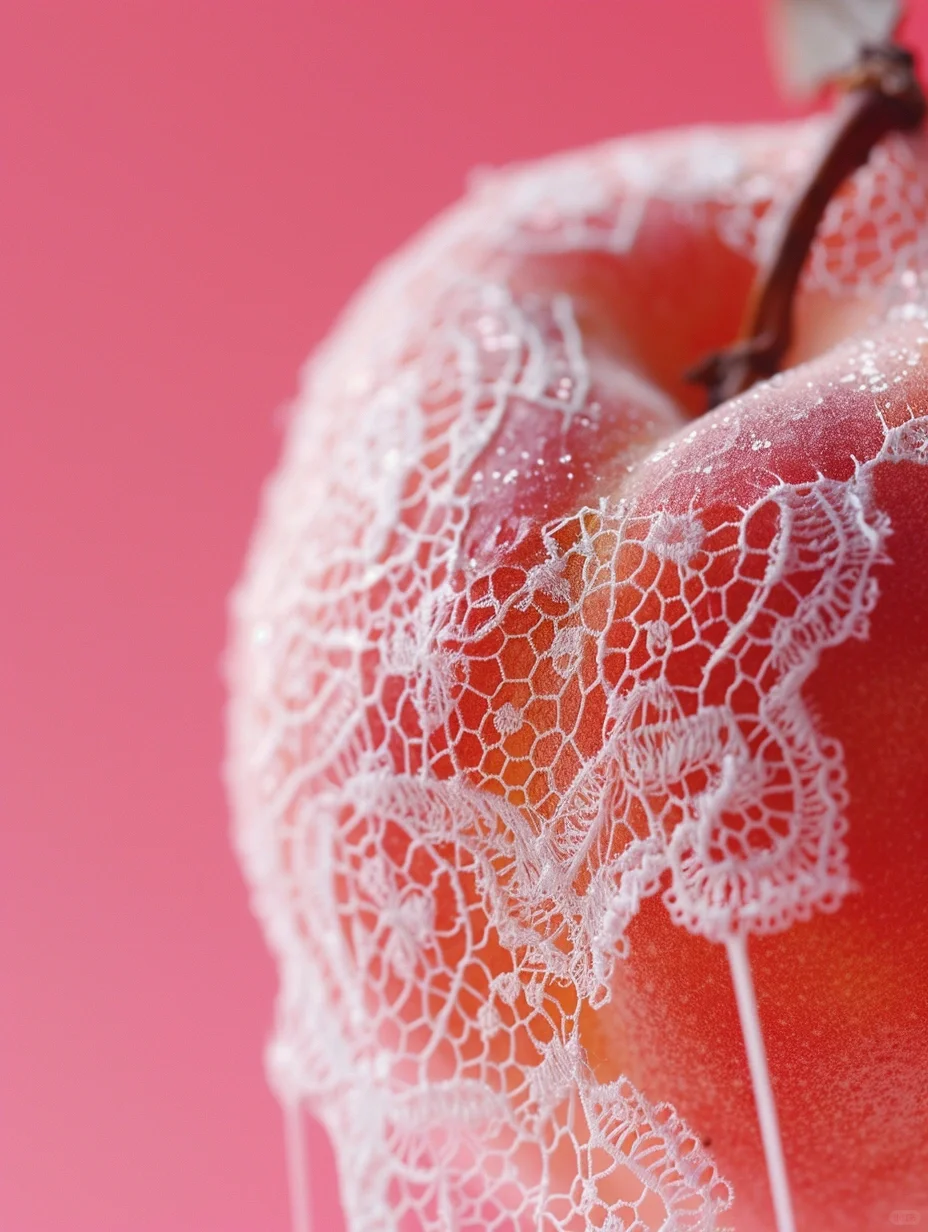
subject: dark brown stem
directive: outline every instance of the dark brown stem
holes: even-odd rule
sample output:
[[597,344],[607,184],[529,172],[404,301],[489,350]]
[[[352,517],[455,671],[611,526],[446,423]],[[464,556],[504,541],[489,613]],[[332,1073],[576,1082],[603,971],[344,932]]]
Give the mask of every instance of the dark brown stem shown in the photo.
[[914,129],[924,120],[927,104],[916,74],[913,56],[908,50],[893,45],[864,49],[858,67],[842,84],[845,92],[835,112],[832,128],[817,164],[799,188],[779,227],[769,262],[758,270],[749,296],[741,336],[731,347],[710,355],[686,375],[688,380],[707,385],[710,409],[748,389],[756,381],[776,374],[791,343],[792,305],[803,266],[826,207],[843,182],[867,160],[874,145],[891,131]]

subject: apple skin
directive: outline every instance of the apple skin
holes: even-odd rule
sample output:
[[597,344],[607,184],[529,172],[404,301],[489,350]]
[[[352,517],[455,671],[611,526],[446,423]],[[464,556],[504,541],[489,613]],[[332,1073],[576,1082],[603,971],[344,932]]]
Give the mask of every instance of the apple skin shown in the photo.
[[[773,1229],[773,1211],[724,941],[746,937],[799,1231],[882,1226],[893,1210],[917,1207],[928,1168],[928,517],[928,354],[917,231],[928,215],[928,158],[920,138],[887,141],[831,205],[798,298],[790,370],[704,417],[684,370],[736,336],[765,229],[820,137],[816,123],[796,127],[671,134],[598,148],[493,176],[376,277],[311,368],[233,606],[229,773],[239,849],[283,977],[271,1073],[285,1100],[309,1102],[333,1133],[350,1224],[392,1207],[427,1228],[443,1226],[440,1200],[418,1194],[377,1123],[397,1123],[409,1092],[514,1091],[559,1038],[581,1079],[584,1113],[624,1078],[649,1110],[671,1105],[700,1143],[666,1130],[669,1157],[693,1163],[679,1212],[650,1181],[642,1199],[623,1167],[596,1178],[596,1199],[576,1197],[584,1143],[565,1152],[551,1126],[578,1113],[552,1097],[545,1134],[507,1137],[486,1112],[486,1156],[449,1199],[468,1228],[476,1176],[498,1166],[537,1203],[498,1226],[536,1227],[544,1166],[571,1205],[544,1209],[562,1227],[604,1226],[626,1200],[646,1227]],[[420,1178],[459,1167],[440,1115],[415,1146]],[[692,856],[682,824],[715,808],[710,847],[730,843],[730,861]],[[615,898],[622,852],[638,842],[644,855]],[[714,721],[719,750],[696,756]],[[610,822],[584,847],[592,818]]]
[[[928,989],[926,974],[928,863],[928,763],[920,746],[928,715],[928,634],[924,528],[928,505],[928,476],[922,464],[907,461],[874,469],[874,502],[890,520],[889,560],[876,570],[880,592],[863,637],[852,637],[824,650],[802,693],[816,724],[843,749],[849,869],[853,887],[836,911],[818,912],[771,936],[751,938],[750,952],[799,1228],[880,1226],[894,1209],[919,1207],[928,1170],[928,1137],[925,1132]],[[583,1015],[589,1051],[622,1060],[622,1068],[641,1089],[670,1100],[709,1140],[723,1172],[735,1184],[737,1228],[771,1227],[757,1141],[750,1131],[752,1096],[738,1042],[740,1032],[723,949],[673,924],[657,899],[650,899],[629,928],[630,961],[616,965],[609,1013]],[[701,492],[700,508],[740,500],[746,507],[765,478],[750,453],[752,440],[773,441],[766,453],[771,473],[792,482],[847,475],[851,453],[866,458],[876,419],[872,389],[840,382],[865,363],[895,379],[900,349],[924,355],[925,323],[904,327],[897,322],[836,350],[743,399],[735,411],[743,446],[740,465],[724,467],[712,494]],[[928,405],[924,369],[919,365],[876,403],[888,418],[903,422],[912,406]],[[725,406],[699,424],[702,434],[681,453],[680,468],[697,473],[705,456],[706,432],[734,411]],[[671,499],[684,504],[686,492],[677,485]]]

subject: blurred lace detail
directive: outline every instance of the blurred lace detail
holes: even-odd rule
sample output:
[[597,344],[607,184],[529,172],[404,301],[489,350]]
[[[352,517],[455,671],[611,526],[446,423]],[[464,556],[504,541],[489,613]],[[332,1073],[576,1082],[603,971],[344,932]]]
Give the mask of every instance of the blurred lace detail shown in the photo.
[[[497,189],[509,206],[494,210],[497,220],[508,217],[512,242],[523,249],[537,251],[575,249],[621,254],[630,250],[647,222],[649,210],[671,206],[707,218],[723,243],[755,262],[767,256],[786,196],[782,189],[800,182],[826,135],[826,123],[818,116],[796,125],[785,143],[781,125],[740,130],[737,145],[724,130],[712,128],[687,132],[685,141],[678,132],[611,142],[593,150],[572,153],[484,179],[483,191],[498,207]],[[828,206],[804,278],[805,287],[838,296],[869,294],[899,268],[918,241],[928,219],[925,180],[917,173],[916,152],[925,140],[893,134],[875,148],[868,163],[856,172]]]
[[[676,924],[717,942],[781,929],[817,910],[834,909],[851,888],[844,841],[846,796],[841,748],[820,730],[801,693],[823,650],[866,634],[891,527],[874,499],[872,476],[880,464],[927,460],[928,420],[908,416],[845,476],[792,479],[760,468],[750,504],[716,498],[704,478],[723,457],[756,460],[770,444],[753,433],[749,411],[673,439],[634,469],[623,496],[539,521],[513,501],[509,517],[484,519],[488,493],[511,484],[538,494],[550,470],[571,481],[578,440],[599,426],[603,401],[569,296],[517,293],[498,272],[513,252],[627,248],[659,187],[670,181],[681,209],[715,209],[719,237],[756,258],[770,195],[737,158],[693,162],[689,185],[670,136],[666,168],[645,167],[633,141],[494,178],[385,270],[311,368],[234,606],[229,774],[239,851],[282,978],[269,1074],[284,1103],[310,1105],[333,1137],[350,1232],[402,1229],[567,1232],[713,1232],[733,1197],[698,1138],[666,1104],[652,1104],[622,1076],[602,1082],[580,1040],[579,1011],[608,1002],[613,965],[628,954],[628,930],[645,898],[659,895]],[[887,143],[831,211],[808,276],[830,290],[845,286],[845,247],[831,251],[829,226],[862,252],[868,212],[890,181],[900,224],[878,259],[880,278],[913,237],[922,198],[905,189],[906,143]],[[518,450],[523,430],[529,412],[538,451]],[[810,124],[798,130],[797,148],[815,137]]]

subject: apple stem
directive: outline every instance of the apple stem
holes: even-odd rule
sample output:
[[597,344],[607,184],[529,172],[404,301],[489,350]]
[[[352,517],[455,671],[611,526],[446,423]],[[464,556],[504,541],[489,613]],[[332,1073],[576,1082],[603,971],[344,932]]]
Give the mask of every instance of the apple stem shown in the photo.
[[287,1100],[283,1107],[287,1168],[291,1214],[292,1232],[311,1232],[310,1193],[306,1147],[301,1108],[297,1101]]
[[760,1023],[746,940],[742,935],[727,939],[726,946],[752,1084],[775,1216],[777,1232],[795,1232],[795,1224],[775,1101],[771,1085],[769,1068]]
[[844,181],[866,162],[873,147],[890,131],[904,131],[919,127],[926,114],[926,99],[917,77],[913,53],[894,44],[863,49],[856,69],[839,83],[844,92],[819,159],[799,188],[785,213],[772,246],[770,260],[758,269],[749,297],[740,339],[724,350],[709,355],[685,375],[687,380],[708,386],[709,409],[746,391],[755,381],[773,376],[779,369],[791,342],[793,301],[805,261],[826,208]]

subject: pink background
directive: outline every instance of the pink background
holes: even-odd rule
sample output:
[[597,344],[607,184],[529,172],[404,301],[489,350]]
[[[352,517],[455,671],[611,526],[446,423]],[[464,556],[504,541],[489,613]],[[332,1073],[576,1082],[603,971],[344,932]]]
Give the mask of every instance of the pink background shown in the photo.
[[[262,5],[226,0],[5,0],[0,18],[0,563],[0,1227],[6,1232],[286,1232],[288,1217],[280,1120],[261,1071],[276,982],[227,841],[227,813],[221,782],[225,599],[242,559],[260,484],[279,451],[281,408],[294,393],[299,365],[373,264],[459,194],[468,170],[642,128],[704,120],[740,120],[784,114],[765,62],[760,0],[279,0]],[[316,1226],[330,1232],[339,1227],[330,1160],[317,1136]],[[911,27],[915,44],[928,47],[928,15],[919,7]]]

